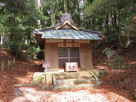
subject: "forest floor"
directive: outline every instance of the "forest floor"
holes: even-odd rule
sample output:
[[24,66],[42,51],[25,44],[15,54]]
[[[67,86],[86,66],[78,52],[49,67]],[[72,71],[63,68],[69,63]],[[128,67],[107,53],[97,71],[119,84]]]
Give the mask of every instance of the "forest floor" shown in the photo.
[[[21,61],[17,60],[15,65],[13,68],[9,68],[11,69],[6,68],[5,72],[0,71],[0,102],[47,102],[48,99],[48,102],[134,102],[133,98],[134,94],[134,89],[136,89],[136,52],[124,52],[123,57],[127,60],[126,63],[129,64],[133,65],[133,68],[122,69],[118,70],[110,70],[112,69],[107,66],[107,64],[109,60],[106,56],[101,53],[103,49],[99,49],[101,50],[94,50],[93,58],[94,60],[94,68],[105,69],[108,73],[108,75],[101,79],[105,81],[104,82],[101,86],[97,87],[91,87],[87,89],[80,89],[65,91],[54,92],[52,91],[46,91],[40,90],[34,87],[19,87],[19,90],[21,90],[22,94],[18,95],[20,96],[15,95],[15,89],[14,85],[17,84],[27,84],[31,83],[33,73],[37,71],[44,71],[41,67],[41,61],[35,61],[29,62]],[[0,49],[0,62],[4,60],[6,64],[7,62],[8,61],[12,59],[12,58],[6,50],[2,49]]]

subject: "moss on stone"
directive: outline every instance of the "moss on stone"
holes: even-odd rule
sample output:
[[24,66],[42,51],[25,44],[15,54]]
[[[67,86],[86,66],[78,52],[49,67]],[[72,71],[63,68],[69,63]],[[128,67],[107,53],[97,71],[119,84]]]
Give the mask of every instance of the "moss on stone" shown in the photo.
[[91,69],[90,71],[92,72],[99,78],[103,77],[107,75],[107,72],[105,70],[95,69]]
[[45,77],[44,72],[36,72],[33,74],[32,83],[34,85],[45,84]]

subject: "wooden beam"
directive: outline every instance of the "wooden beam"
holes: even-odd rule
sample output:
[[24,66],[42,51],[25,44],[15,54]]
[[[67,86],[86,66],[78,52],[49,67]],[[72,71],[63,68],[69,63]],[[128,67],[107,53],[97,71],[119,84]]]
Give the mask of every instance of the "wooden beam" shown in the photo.
[[45,39],[47,43],[90,43],[90,40],[81,40],[69,39]]
[[60,43],[59,42],[58,47],[79,47],[79,43]]

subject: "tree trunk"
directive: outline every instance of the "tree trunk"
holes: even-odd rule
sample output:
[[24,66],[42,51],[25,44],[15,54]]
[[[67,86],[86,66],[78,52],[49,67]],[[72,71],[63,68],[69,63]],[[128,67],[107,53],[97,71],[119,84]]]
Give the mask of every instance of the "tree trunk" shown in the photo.
[[[15,43],[16,38],[15,40],[16,34],[15,36],[16,29],[15,31],[16,27],[16,14],[14,12],[13,15],[12,20],[13,28],[11,32],[10,41],[10,52],[14,55],[16,55],[17,51],[17,44],[19,43]],[[14,42],[14,43],[13,44],[13,42]]]
[[115,31],[118,36],[118,41],[119,39],[120,46],[124,46],[123,45],[121,38],[121,35],[118,28],[117,23],[117,17],[116,19],[117,16],[115,11],[114,14],[113,12],[111,19],[112,17],[112,21],[113,31]]
[[114,19],[112,13],[111,13],[110,17],[111,15],[111,20],[113,31],[114,33],[115,28],[114,23]]
[[3,44],[4,36],[5,35],[0,35],[0,44]]
[[117,32],[119,33],[119,32],[117,24],[117,17],[116,12],[114,12],[113,16],[114,20],[113,18],[114,22],[114,25]]
[[56,17],[56,0],[51,0],[50,8],[51,12],[51,16],[50,14],[51,18],[52,27],[53,26],[54,26],[56,22],[55,15]]
[[125,48],[129,47],[129,46],[131,43],[130,39],[130,35],[128,31],[127,33],[127,41],[125,47]]
[[67,11],[67,0],[64,0],[64,10],[66,14]]
[[109,23],[108,25],[109,21],[109,16],[110,15],[106,14],[105,24],[106,30],[106,34],[110,33],[109,32]]
[[94,26],[95,24],[95,19],[96,18],[92,17],[92,23],[91,21],[92,29],[95,30]]
[[80,18],[80,12],[79,1],[77,0],[77,5],[78,17],[78,25],[79,27],[81,22],[79,21],[81,21]]

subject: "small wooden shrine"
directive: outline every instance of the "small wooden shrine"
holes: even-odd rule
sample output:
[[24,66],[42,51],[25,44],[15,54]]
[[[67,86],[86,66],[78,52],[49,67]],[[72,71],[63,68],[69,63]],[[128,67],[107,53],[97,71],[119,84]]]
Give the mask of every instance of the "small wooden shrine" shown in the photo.
[[43,48],[44,50],[44,61],[50,63],[50,68],[57,69],[57,68],[61,68],[65,69],[66,67],[66,63],[71,62],[76,63],[78,64],[76,64],[79,70],[82,69],[88,69],[93,67],[92,58],[92,41],[95,41],[102,40],[101,36],[104,36],[100,33],[102,32],[93,31],[84,29],[81,29],[75,25],[74,21],[72,19],[70,14],[66,13],[64,13],[61,18],[60,22],[55,25],[54,27],[43,29],[39,29],[34,31],[33,33],[34,37],[38,43],[42,50]]

